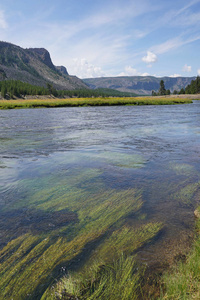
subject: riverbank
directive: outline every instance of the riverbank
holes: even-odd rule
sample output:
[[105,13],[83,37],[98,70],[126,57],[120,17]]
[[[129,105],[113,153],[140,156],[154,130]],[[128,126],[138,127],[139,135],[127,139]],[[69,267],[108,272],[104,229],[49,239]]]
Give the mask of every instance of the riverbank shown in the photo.
[[128,105],[168,105],[181,104],[192,103],[192,99],[200,99],[200,94],[199,97],[192,95],[187,95],[179,96],[181,95],[175,97],[170,96],[156,97],[131,97],[117,98],[119,97],[113,98],[110,97],[106,98],[71,98],[63,99],[55,98],[39,99],[41,98],[33,99],[28,99],[4,100],[0,100],[0,109],[9,109],[30,108],[38,108],[45,107],[49,108],[54,107],[62,107],[97,106],[105,106]]
[[163,281],[164,291],[160,298],[162,300],[170,299],[173,300],[183,299],[187,300],[194,299],[200,299],[200,206],[195,212],[196,219],[196,238],[190,253],[186,258],[181,260],[176,266],[173,266],[172,270],[165,273],[163,277]]
[[76,274],[71,274],[61,279],[57,284],[51,298],[52,300],[59,299],[63,300],[66,299],[128,299],[144,299],[177,300],[183,300],[200,299],[200,215],[200,206],[195,212],[195,216],[197,217],[196,226],[196,238],[190,253],[186,256],[180,257],[178,263],[170,267],[172,269],[167,271],[162,275],[156,274],[149,274],[145,271],[145,267],[139,266],[136,262],[134,256],[123,256],[118,260],[112,264],[108,265],[104,264],[100,267],[95,264],[95,268],[85,270],[85,272]]

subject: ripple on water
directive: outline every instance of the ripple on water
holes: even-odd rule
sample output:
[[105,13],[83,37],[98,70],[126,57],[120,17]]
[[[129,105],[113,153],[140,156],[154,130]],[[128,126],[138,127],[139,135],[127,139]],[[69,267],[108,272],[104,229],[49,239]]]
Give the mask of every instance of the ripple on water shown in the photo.
[[19,111],[0,111],[0,134],[3,130],[0,146],[0,175],[1,185],[0,189],[1,203],[0,222],[2,246],[1,250],[3,279],[0,284],[4,293],[4,298],[9,299],[10,295],[25,296],[28,291],[33,295],[37,292],[41,296],[52,283],[51,277],[61,276],[60,270],[63,266],[72,271],[74,264],[79,267],[93,264],[97,255],[104,261],[118,257],[121,250],[131,255],[137,252],[139,259],[148,265],[161,267],[171,263],[188,249],[192,240],[194,223],[193,212],[199,201],[200,181],[200,167],[198,163],[200,155],[200,137],[198,133],[199,119],[194,117],[200,108],[198,102],[193,105],[173,107],[120,107],[44,109]]

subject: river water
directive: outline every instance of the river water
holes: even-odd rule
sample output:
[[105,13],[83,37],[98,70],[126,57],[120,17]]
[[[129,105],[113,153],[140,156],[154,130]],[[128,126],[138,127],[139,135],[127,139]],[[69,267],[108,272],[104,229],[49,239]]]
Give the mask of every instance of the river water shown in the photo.
[[[73,185],[77,190],[81,188],[84,192],[99,191],[100,194],[109,191],[120,191],[133,188],[139,190],[142,194],[142,205],[139,218],[130,214],[126,216],[126,223],[136,228],[145,222],[162,222],[162,231],[149,243],[145,244],[137,250],[139,260],[149,265],[154,264],[170,264],[191,245],[194,227],[194,210],[199,205],[200,169],[200,101],[196,101],[192,104],[170,106],[129,106],[32,109],[10,110],[0,111],[0,249],[4,249],[8,243],[30,232],[34,235],[49,235],[51,231],[56,230],[58,235],[65,235],[63,225],[66,220],[65,210],[73,206],[62,205],[61,189],[65,188],[71,191]],[[76,221],[78,208],[72,208],[70,219]],[[54,223],[49,221],[56,217]],[[53,196],[58,200],[52,201]]]

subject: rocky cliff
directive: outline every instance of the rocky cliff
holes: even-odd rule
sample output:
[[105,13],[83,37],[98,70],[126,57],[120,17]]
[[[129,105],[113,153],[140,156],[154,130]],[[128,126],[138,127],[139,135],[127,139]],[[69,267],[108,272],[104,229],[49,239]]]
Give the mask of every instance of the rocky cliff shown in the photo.
[[6,79],[10,79],[19,80],[35,85],[44,86],[48,83],[52,84],[55,88],[68,90],[88,88],[88,86],[81,80],[75,76],[70,76],[67,71],[65,67],[61,66],[57,67],[53,64],[49,53],[46,49],[42,48],[36,48],[24,49],[18,46],[5,42],[0,42],[0,80]]

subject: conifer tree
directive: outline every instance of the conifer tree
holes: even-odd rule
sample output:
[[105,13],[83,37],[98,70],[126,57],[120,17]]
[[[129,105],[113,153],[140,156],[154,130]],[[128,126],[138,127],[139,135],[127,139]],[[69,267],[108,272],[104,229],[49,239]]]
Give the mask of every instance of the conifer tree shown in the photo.
[[164,83],[163,79],[162,81],[161,79],[160,84],[159,95],[166,95],[166,91]]

